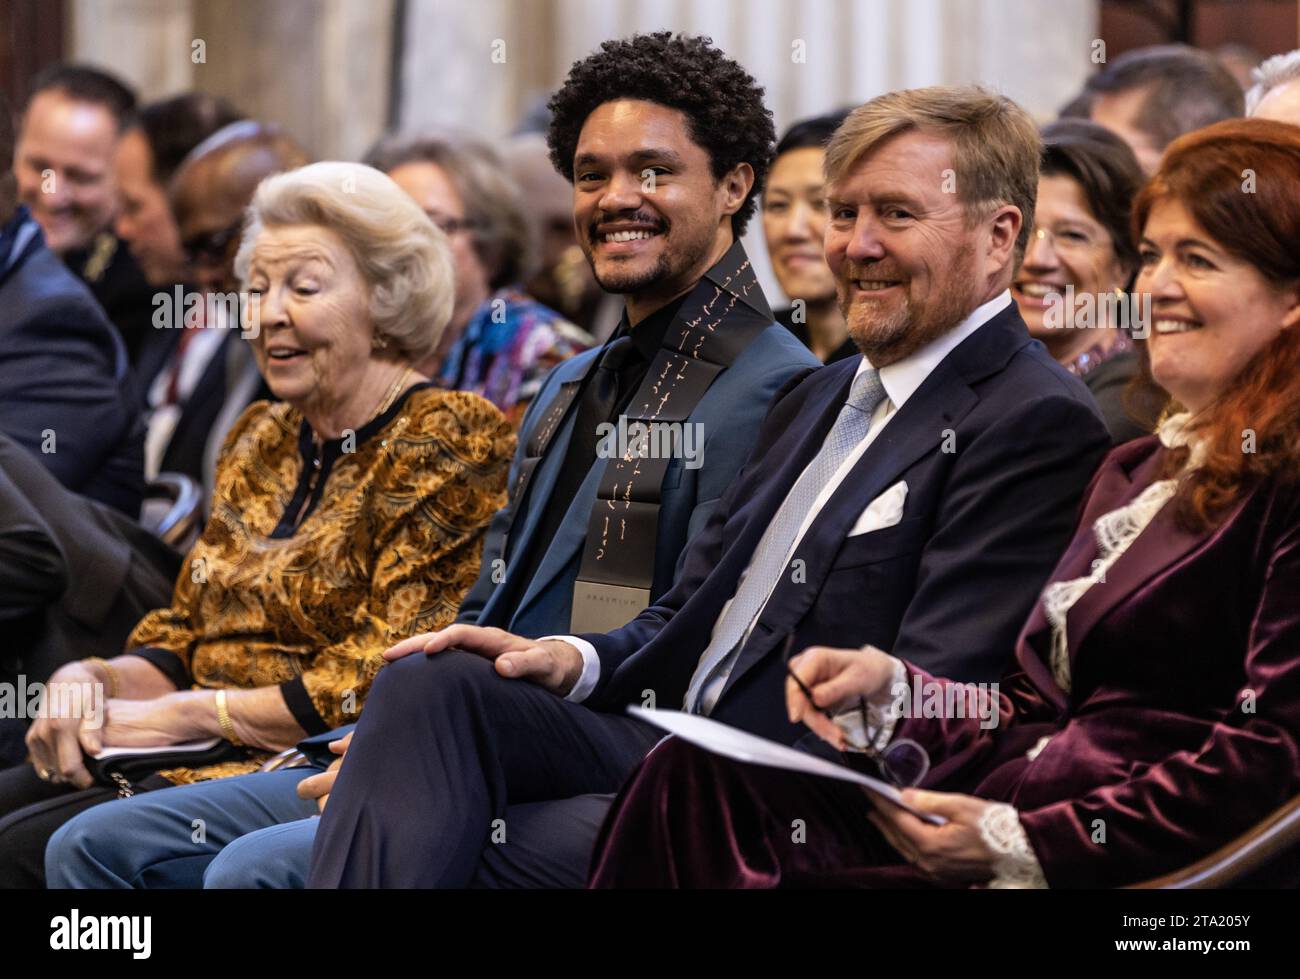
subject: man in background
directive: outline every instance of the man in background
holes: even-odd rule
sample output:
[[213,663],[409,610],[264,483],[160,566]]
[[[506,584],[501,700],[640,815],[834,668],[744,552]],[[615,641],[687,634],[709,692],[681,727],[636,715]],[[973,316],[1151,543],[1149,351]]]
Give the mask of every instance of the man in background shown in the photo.
[[[114,161],[120,205],[114,229],[130,250],[157,296],[174,301],[177,286],[186,294],[190,283],[189,267],[169,199],[169,188],[176,173],[195,146],[241,116],[223,99],[202,93],[188,93],[144,106],[137,112],[120,140]],[[145,478],[153,479],[160,471],[180,472],[202,483],[201,453],[187,451],[184,437],[172,448],[174,434],[191,429],[186,413],[208,416],[213,406],[208,403],[212,390],[220,390],[224,368],[214,355],[221,346],[221,331],[205,331],[200,324],[181,330],[176,322],[153,323],[136,357],[136,372],[147,415],[145,450]]]
[[1114,59],[1088,80],[1083,91],[1061,112],[1062,117],[1076,116],[1088,118],[1108,128],[1129,143],[1146,175],[1153,173],[1166,146],[1181,134],[1243,114],[1243,93],[1235,77],[1211,54],[1185,45],[1175,44],[1146,47],[1128,51]]
[[[138,515],[143,492],[142,439],[139,399],[121,338],[87,288],[45,244],[40,225],[16,199],[15,179],[7,172],[0,176],[0,432],[36,456],[65,487],[108,505],[133,518]],[[0,103],[0,159],[7,159],[14,144],[8,108]],[[66,230],[67,224],[56,224],[56,230]]]
[[124,245],[111,230],[117,204],[113,163],[118,141],[136,105],[136,97],[126,85],[106,72],[80,65],[55,64],[36,77],[24,106],[13,161],[20,198],[44,232],[45,243],[88,287],[121,334],[132,364],[149,335],[153,291]]

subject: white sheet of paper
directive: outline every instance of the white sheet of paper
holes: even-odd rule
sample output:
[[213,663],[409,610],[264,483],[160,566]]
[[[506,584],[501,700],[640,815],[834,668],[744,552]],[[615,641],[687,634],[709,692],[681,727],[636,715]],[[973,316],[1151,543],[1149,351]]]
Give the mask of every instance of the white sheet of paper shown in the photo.
[[701,716],[678,711],[646,709],[629,705],[628,713],[702,748],[738,761],[837,779],[861,785],[930,824],[942,825],[948,821],[944,817],[920,811],[904,803],[898,790],[890,784],[808,753],[748,733]]
[[106,747],[92,757],[98,759],[149,754],[158,754],[177,753],[193,751],[206,751],[217,745],[221,739],[217,737],[190,742],[161,746],[153,746],[131,747],[118,746]]

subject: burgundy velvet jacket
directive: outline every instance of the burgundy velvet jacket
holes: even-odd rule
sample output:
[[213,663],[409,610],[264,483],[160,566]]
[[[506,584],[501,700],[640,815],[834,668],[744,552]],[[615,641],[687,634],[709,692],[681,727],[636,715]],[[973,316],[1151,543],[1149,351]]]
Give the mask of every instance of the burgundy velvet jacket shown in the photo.
[[[1111,886],[1136,882],[1194,862],[1248,829],[1300,791],[1300,491],[1268,480],[1239,501],[1217,527],[1199,534],[1179,529],[1168,503],[1099,582],[1081,598],[1066,617],[1072,680],[1067,694],[1054,681],[1049,664],[1051,629],[1038,602],[1017,643],[1018,672],[1003,684],[998,726],[982,731],[978,718],[901,720],[894,734],[924,743],[934,763],[926,784],[1014,804],[1050,886]],[[1079,527],[1050,580],[1068,580],[1088,574],[1097,553],[1092,527],[1098,517],[1132,500],[1155,479],[1165,451],[1153,436],[1113,449],[1091,482]],[[1045,734],[1052,737],[1033,761],[1025,755]],[[907,663],[908,671],[924,680],[938,681]]]

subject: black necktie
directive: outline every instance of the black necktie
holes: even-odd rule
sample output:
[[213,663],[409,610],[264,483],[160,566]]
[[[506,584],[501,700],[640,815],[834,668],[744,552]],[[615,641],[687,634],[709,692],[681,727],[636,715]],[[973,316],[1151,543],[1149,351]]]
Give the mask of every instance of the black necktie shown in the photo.
[[623,368],[637,352],[630,337],[625,336],[612,340],[599,362],[582,404],[582,409],[577,420],[583,427],[576,433],[580,440],[586,440],[589,434],[587,428],[591,429],[590,433],[593,446],[595,427],[604,422],[612,422],[614,413],[619,403]]

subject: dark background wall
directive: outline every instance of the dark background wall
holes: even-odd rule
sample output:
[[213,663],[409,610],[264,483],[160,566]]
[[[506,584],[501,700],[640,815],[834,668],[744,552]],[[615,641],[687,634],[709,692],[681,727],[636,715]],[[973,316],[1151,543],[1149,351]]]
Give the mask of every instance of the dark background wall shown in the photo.
[[1179,40],[1212,50],[1229,43],[1245,44],[1266,56],[1300,47],[1299,3],[1294,0],[1101,0],[1101,36],[1106,43],[1108,56],[1112,57],[1131,48]]

